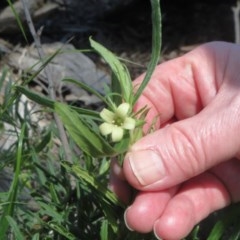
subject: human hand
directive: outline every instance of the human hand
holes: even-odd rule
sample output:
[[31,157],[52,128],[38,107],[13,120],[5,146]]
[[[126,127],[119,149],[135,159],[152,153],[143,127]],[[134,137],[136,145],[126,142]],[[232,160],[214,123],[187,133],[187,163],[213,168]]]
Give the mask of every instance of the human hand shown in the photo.
[[[136,105],[137,110],[146,105],[150,108],[147,118],[148,126],[156,115],[160,115],[160,122],[157,123],[159,130],[142,138],[132,146],[124,161],[123,170],[124,175],[130,185],[139,191],[133,203],[125,212],[125,220],[128,228],[141,232],[149,232],[154,230],[156,236],[165,239],[180,239],[186,236],[197,223],[214,211],[240,200],[240,136],[239,132],[240,120],[240,46],[222,42],[213,42],[201,46],[186,55],[162,64],[158,66],[143,94]],[[141,76],[135,83],[142,81]]]

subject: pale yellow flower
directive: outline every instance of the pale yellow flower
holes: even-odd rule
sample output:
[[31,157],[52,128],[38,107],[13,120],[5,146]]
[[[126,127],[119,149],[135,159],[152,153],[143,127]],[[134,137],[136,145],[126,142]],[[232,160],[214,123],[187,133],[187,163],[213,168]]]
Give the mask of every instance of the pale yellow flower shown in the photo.
[[121,140],[123,136],[125,130],[133,130],[135,127],[136,122],[133,118],[128,116],[130,108],[130,105],[127,103],[123,103],[118,106],[114,112],[111,111],[105,108],[99,113],[101,117],[105,122],[100,125],[99,127],[101,134],[105,136],[111,134],[111,138],[113,142],[117,142]]

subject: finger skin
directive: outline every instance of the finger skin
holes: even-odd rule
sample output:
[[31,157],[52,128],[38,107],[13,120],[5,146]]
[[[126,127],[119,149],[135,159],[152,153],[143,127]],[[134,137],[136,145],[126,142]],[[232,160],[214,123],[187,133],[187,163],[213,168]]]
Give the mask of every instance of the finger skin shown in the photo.
[[125,211],[125,216],[124,216],[126,224],[127,225],[129,229],[136,230],[139,232],[143,233],[147,233],[153,230],[153,227],[155,222],[161,215],[164,210],[164,207],[175,193],[177,189],[176,186],[175,188],[169,189],[165,191],[159,192],[139,192],[136,197],[133,204]]
[[[158,66],[145,90],[135,106],[136,111],[147,105],[150,110],[147,116],[146,130],[155,116],[161,116],[156,126],[159,130],[142,138],[132,146],[125,158],[123,168],[124,175],[131,186],[140,190],[140,193],[125,214],[125,222],[131,229],[141,232],[154,231],[159,238],[170,240],[180,239],[184,237],[192,230],[193,226],[214,211],[228,205],[232,202],[240,202],[240,195],[239,191],[240,185],[239,177],[240,173],[240,137],[239,132],[240,116],[240,46],[228,43],[218,42],[212,42],[204,45],[181,57],[162,64]],[[143,75],[135,81],[136,86],[142,81]],[[170,195],[170,189],[179,189]]]
[[191,178],[211,168],[219,163],[223,162],[237,155],[240,148],[240,144],[238,131],[240,124],[240,118],[236,115],[231,114],[236,106],[235,104],[231,104],[225,112],[224,108],[214,115],[210,115],[205,121],[205,114],[202,113],[195,117],[177,122],[146,136],[140,140],[131,148],[130,152],[126,155],[123,167],[126,178],[132,186],[140,190],[162,190],[173,186]]
[[134,202],[127,210],[125,216],[125,220],[128,227],[133,230],[144,233],[152,231],[153,227],[156,235],[161,238],[170,240],[173,239],[180,239],[186,236],[196,224],[215,210],[224,207],[230,203],[230,198],[228,193],[223,184],[212,173],[205,173],[185,183],[180,187],[167,190],[160,192],[143,192],[139,193]]
[[[213,101],[220,89],[227,87],[222,83],[226,82],[229,86],[239,87],[239,75],[240,71],[239,64],[239,57],[240,46],[234,44],[222,42],[212,42],[210,43],[204,44],[190,52],[178,58],[160,64],[155,70],[150,81],[136,104],[135,109],[139,109],[147,105],[150,110],[146,120],[150,123],[153,117],[160,114],[161,120],[161,124],[175,117],[180,120],[194,116]],[[134,81],[134,85],[139,85],[143,79],[144,74]],[[238,92],[238,88],[234,91]],[[229,91],[232,92],[233,88]]]
[[[220,163],[239,155],[240,151],[240,135],[237,133],[240,125],[240,97],[239,93],[240,83],[240,67],[239,69],[240,55],[235,51],[240,50],[240,47],[232,44],[220,43],[207,44],[182,57],[159,66],[144,93],[143,97],[139,100],[138,105],[147,102],[151,110],[148,121],[156,114],[160,114],[162,123],[168,122],[175,117],[178,121],[168,125],[152,134],[145,136],[132,146],[128,154],[126,155],[123,168],[127,180],[134,187],[140,190],[150,190],[148,191],[161,190],[171,187],[204,172],[214,166]],[[200,61],[201,67],[198,66]]]
[[155,222],[154,227],[154,231],[156,235],[164,239],[173,240],[181,239],[188,235],[194,226],[200,221],[208,216],[212,212],[223,207],[227,206],[230,202],[230,198],[228,193],[223,184],[213,174],[205,173],[192,179],[184,184],[177,194],[171,199],[166,207],[164,212],[157,222]]
[[214,211],[224,207],[228,205],[232,202],[238,202],[240,199],[240,194],[239,190],[240,186],[239,176],[240,174],[240,161],[237,159],[232,159],[217,166],[207,172],[195,177],[172,189],[162,191],[153,193],[151,192],[141,192],[132,204],[128,209],[125,215],[125,221],[129,228],[141,232],[146,232],[151,231],[154,227],[155,234],[162,239],[180,239],[188,235],[189,233],[196,224]]

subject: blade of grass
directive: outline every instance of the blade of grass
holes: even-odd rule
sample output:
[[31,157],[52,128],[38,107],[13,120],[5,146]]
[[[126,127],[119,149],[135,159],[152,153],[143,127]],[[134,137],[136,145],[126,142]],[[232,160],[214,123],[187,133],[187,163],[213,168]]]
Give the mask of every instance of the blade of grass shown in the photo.
[[16,240],[23,240],[25,239],[20,230],[17,223],[16,222],[12,217],[8,216],[6,216],[6,218],[9,224],[13,230],[14,235]]
[[228,228],[232,225],[234,221],[239,221],[240,211],[240,204],[235,204],[226,209],[225,210],[224,214],[220,219],[215,225],[211,231],[207,239],[208,240],[222,239],[221,238],[222,236],[227,228]]
[[108,234],[108,221],[107,220],[103,220],[100,231],[100,234],[101,240],[104,240],[109,239]]
[[40,240],[40,236],[39,233],[38,233],[34,234],[34,236],[32,238],[32,240]]
[[65,78],[64,80],[63,78],[63,82],[67,82],[72,83],[76,85],[90,93],[96,96],[102,101],[106,104],[108,104],[108,103],[105,98],[106,97],[104,97],[96,91],[93,88],[82,82],[77,81],[73,79],[67,78]]
[[79,179],[83,179],[86,183],[90,185],[98,192],[99,192],[102,197],[101,199],[102,199],[109,203],[109,202],[115,205],[117,205],[124,208],[125,207],[123,203],[120,202],[120,201],[113,192],[112,192],[107,188],[101,184],[102,183],[98,181],[85,170],[81,169],[80,166],[76,165],[74,165],[70,166],[70,165],[66,163],[62,163],[62,166],[69,172],[71,172],[76,175]]
[[[28,70],[29,71],[31,72],[32,70],[31,69],[36,65],[40,63],[42,63],[38,70],[36,71],[22,83],[21,87],[26,86],[29,83],[37,77],[41,71],[45,70],[44,69],[57,54],[60,53],[60,49],[56,51],[53,54],[46,58],[41,62],[42,61],[37,62],[33,67]],[[1,109],[1,113],[3,114],[9,107],[13,105],[14,101],[20,96],[19,92],[13,91],[6,95],[6,94],[4,95],[9,97],[8,98],[7,101],[4,105],[3,109]],[[12,88],[13,90],[19,87],[20,87],[15,84],[12,84]],[[7,95],[11,95],[9,96]]]
[[11,1],[12,0],[7,0],[8,3],[14,15],[18,25],[21,31],[26,42],[27,44],[28,42],[28,41],[23,25],[20,18],[19,17],[19,16],[14,7]]
[[13,217],[14,213],[14,210],[15,204],[17,197],[18,190],[19,176],[21,171],[22,161],[22,154],[23,148],[24,136],[26,125],[24,124],[23,123],[18,141],[17,154],[16,158],[15,167],[14,177],[10,188],[8,193],[9,193],[7,201],[9,203],[5,208],[3,212],[2,216],[0,220],[0,227],[1,225],[0,232],[0,238],[1,240],[5,240],[6,239],[6,235],[5,235],[9,227],[9,223],[6,217],[9,216]]
[[66,239],[71,240],[76,240],[77,238],[69,232],[70,231],[63,226],[58,223],[57,223],[53,221],[52,221],[47,224],[48,226],[48,227],[57,232]]
[[[39,104],[49,108],[52,109],[54,108],[54,101],[47,97],[43,95],[38,94],[32,91],[25,87],[21,86],[15,86],[15,89],[33,101]],[[83,116],[85,115],[89,117],[89,116],[96,120],[101,120],[100,116],[99,118],[99,113],[96,112],[91,110],[77,107],[73,106],[70,106],[71,109],[74,110]]]
[[134,94],[133,105],[134,105],[142,93],[144,89],[148,83],[156,66],[157,66],[160,54],[161,48],[161,33],[162,29],[161,24],[161,20],[160,1],[158,0],[151,0],[152,12],[152,49],[151,60],[148,66],[146,74],[144,78],[135,95]]

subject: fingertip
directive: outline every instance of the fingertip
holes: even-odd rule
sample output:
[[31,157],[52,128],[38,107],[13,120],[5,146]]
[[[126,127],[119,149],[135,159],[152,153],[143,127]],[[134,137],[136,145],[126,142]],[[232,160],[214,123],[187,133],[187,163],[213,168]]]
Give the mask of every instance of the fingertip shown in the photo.
[[[186,232],[183,226],[183,228],[182,228],[178,225],[179,221],[173,217],[165,218],[165,217],[156,221],[153,227],[153,232],[157,239],[161,239],[176,240],[182,239],[190,232]],[[183,222],[186,220],[184,219],[180,220]]]
[[144,233],[152,232],[155,221],[160,217],[166,206],[168,202],[175,193],[177,188],[173,188],[166,191],[158,192],[142,192],[138,193],[134,201],[130,207],[125,211],[124,218],[127,227],[132,230],[133,229],[139,232]]
[[124,215],[124,221],[126,226],[129,231],[134,231],[130,226],[127,219],[127,211],[132,207],[129,207],[125,210]]
[[159,235],[155,226],[157,222],[156,222],[153,229],[154,236],[155,236],[157,240],[162,240],[162,239]]

